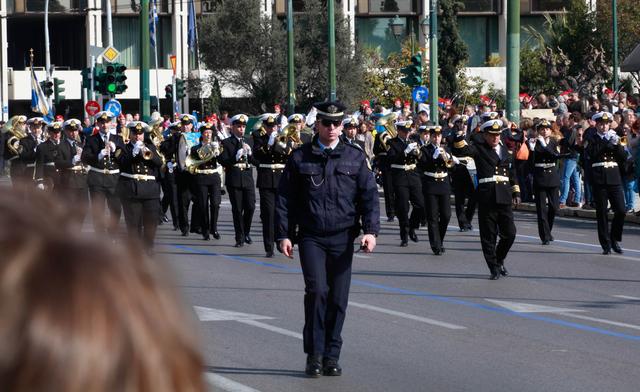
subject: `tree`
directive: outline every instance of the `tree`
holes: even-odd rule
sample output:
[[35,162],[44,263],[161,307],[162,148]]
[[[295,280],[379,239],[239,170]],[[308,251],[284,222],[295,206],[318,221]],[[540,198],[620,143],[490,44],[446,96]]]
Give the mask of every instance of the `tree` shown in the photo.
[[[412,56],[409,38],[403,42],[401,52],[392,52],[385,59],[381,54],[379,48],[370,48],[364,51],[365,58],[366,70],[364,78],[366,88],[362,99],[368,99],[374,98],[377,103],[385,107],[391,107],[395,99],[400,99],[406,101],[411,99],[411,89],[399,80],[403,77],[400,71],[401,68],[408,65]],[[423,67],[423,79],[426,71]]]
[[540,93],[553,94],[557,93],[557,87],[549,77],[546,68],[541,59],[544,54],[544,50],[539,47],[533,47],[530,45],[524,45],[521,50],[520,55],[520,80],[521,92],[525,92],[531,95],[536,95]]
[[457,13],[464,8],[463,4],[456,0],[440,0],[439,3],[441,14],[440,18],[438,46],[439,86],[440,95],[444,97],[452,97],[458,93],[459,87],[457,76],[459,71],[469,58],[466,44],[460,37],[457,20]]
[[[636,0],[617,0],[618,37],[619,53],[619,62],[621,63],[631,52],[640,41],[640,14],[638,11],[638,4]],[[604,47],[612,49],[607,51],[607,58],[611,60],[613,46],[612,11],[610,2],[602,2],[597,2],[596,23],[599,34],[604,42]]]

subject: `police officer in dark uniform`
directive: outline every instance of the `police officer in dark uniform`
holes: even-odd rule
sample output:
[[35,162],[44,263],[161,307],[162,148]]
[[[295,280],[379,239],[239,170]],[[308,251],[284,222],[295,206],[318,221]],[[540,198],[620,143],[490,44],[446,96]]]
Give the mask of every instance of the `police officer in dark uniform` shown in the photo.
[[[610,254],[612,250],[620,254],[624,252],[619,244],[622,238],[623,226],[626,213],[624,196],[620,171],[620,164],[626,160],[626,154],[623,147],[620,143],[620,138],[615,131],[610,129],[610,123],[613,117],[609,112],[598,112],[591,117],[596,123],[597,134],[589,140],[585,150],[590,163],[591,176],[593,195],[596,206],[596,212],[598,231],[598,237],[604,254]],[[614,216],[609,229],[607,206],[609,202]]]
[[276,114],[264,114],[261,119],[262,127],[252,133],[253,143],[253,156],[257,163],[258,169],[256,185],[260,195],[260,217],[262,224],[263,240],[266,257],[273,257],[275,240],[275,205],[277,189],[284,167],[292,148],[287,142],[286,135],[279,136],[276,127]]
[[318,132],[311,143],[305,144],[292,153],[283,174],[278,191],[276,212],[277,232],[281,251],[288,257],[293,257],[293,243],[297,237],[305,285],[305,324],[303,332],[304,351],[307,355],[306,374],[312,377],[341,375],[342,370],[338,362],[342,344],[341,332],[347,307],[353,254],[353,242],[362,229],[361,249],[368,253],[374,249],[379,228],[379,201],[376,182],[361,148],[340,141],[341,123],[345,108],[340,102],[324,102],[315,105],[318,111],[316,125]]
[[38,189],[45,190],[49,192],[59,192],[61,179],[59,170],[56,166],[55,162],[59,159],[60,154],[59,149],[62,137],[63,122],[52,122],[47,127],[49,138],[44,142],[38,145],[36,149],[36,156],[35,179]]
[[[398,135],[389,141],[389,148],[387,156],[391,174],[395,198],[395,210],[397,214],[400,228],[401,247],[408,247],[408,238],[415,242],[419,242],[415,231],[419,226],[425,210],[421,179],[416,166],[422,152],[417,143],[408,139],[412,123],[409,119],[395,122]],[[409,219],[409,208],[411,204],[414,210],[411,214],[411,219]]]
[[551,133],[551,124],[546,120],[542,120],[537,125],[537,129],[538,135],[537,139],[530,139],[528,143],[533,155],[533,182],[539,235],[543,245],[548,245],[553,239],[552,232],[555,217],[559,208],[559,194],[560,180],[556,166],[557,160],[561,157],[559,145],[556,139],[550,137]]
[[123,138],[111,132],[115,129],[115,125],[111,123],[113,116],[110,112],[103,111],[96,114],[96,122],[99,132],[94,135],[88,137],[82,152],[82,163],[88,166],[88,171],[87,181],[91,200],[93,224],[96,234],[105,232],[104,221],[105,201],[111,214],[106,228],[112,234],[116,233],[122,210],[120,199],[116,193],[116,189],[120,175],[119,163],[118,158],[124,148]]
[[180,230],[180,226],[178,208],[178,196],[176,178],[178,168],[176,158],[178,149],[180,134],[180,122],[175,122],[170,124],[168,128],[169,133],[165,139],[160,143],[160,152],[165,158],[166,170],[161,180],[161,184],[163,193],[162,204],[162,211],[169,209],[172,219],[174,232]]
[[382,132],[377,132],[374,138],[373,151],[375,158],[376,168],[379,172],[382,179],[382,183],[384,195],[386,215],[388,222],[393,222],[395,218],[396,214],[394,210],[395,206],[395,199],[394,190],[392,182],[392,174],[389,166],[387,154],[389,147],[388,142],[394,137],[386,131]]
[[197,208],[201,215],[202,227],[202,235],[204,240],[209,240],[211,234],[216,240],[221,238],[217,229],[217,225],[221,201],[221,183],[222,167],[217,161],[222,149],[221,144],[213,124],[209,123],[205,123],[199,129],[201,133],[201,138],[199,144],[191,148],[189,170],[193,175],[193,191]]
[[256,164],[251,147],[247,142],[244,137],[248,117],[243,114],[237,114],[231,118],[232,130],[232,135],[222,141],[223,150],[218,161],[225,167],[225,183],[231,204],[236,242],[235,247],[242,247],[244,243],[251,244],[250,230],[255,207],[255,190],[252,166]]
[[455,200],[455,205],[456,215],[459,227],[462,232],[473,230],[472,222],[476,207],[476,168],[475,163],[472,157],[464,155],[463,151],[469,140],[466,123],[466,118],[457,114],[452,120],[454,126],[452,134],[449,137],[448,145],[453,156],[457,158],[460,163],[455,165],[452,171],[451,176]]
[[63,127],[65,135],[59,146],[59,154],[55,164],[60,173],[60,184],[59,189],[64,195],[69,204],[74,210],[74,220],[81,225],[83,223],[88,202],[87,173],[81,162],[82,149],[83,143],[79,135],[82,129],[82,125],[79,119],[69,119],[63,123]]
[[122,152],[117,159],[121,169],[118,187],[118,193],[122,200],[122,204],[127,230],[130,236],[135,236],[142,240],[145,248],[149,251],[153,248],[158,222],[160,203],[160,196],[159,171],[163,162],[148,134],[149,128],[146,123],[139,121],[132,121],[128,125],[131,141],[124,146]]
[[455,158],[441,146],[442,134],[440,126],[428,126],[430,137],[430,144],[422,145],[418,168],[422,176],[422,187],[425,203],[427,224],[430,244],[434,255],[440,255],[446,251],[443,244],[451,214],[450,197],[451,192],[448,171],[454,164]]
[[[478,187],[477,192],[479,228],[483,254],[490,271],[490,280],[497,280],[501,276],[507,276],[508,272],[504,265],[505,260],[516,236],[516,228],[513,222],[512,203],[520,204],[520,191],[515,173],[514,159],[506,147],[502,145],[500,138],[502,125],[502,120],[489,120],[481,126],[482,138],[474,138],[477,142],[472,145],[466,145],[460,150],[463,154],[474,158],[476,164],[478,176]],[[453,142],[460,142],[464,136],[458,135]],[[498,235],[500,239],[496,245]]]

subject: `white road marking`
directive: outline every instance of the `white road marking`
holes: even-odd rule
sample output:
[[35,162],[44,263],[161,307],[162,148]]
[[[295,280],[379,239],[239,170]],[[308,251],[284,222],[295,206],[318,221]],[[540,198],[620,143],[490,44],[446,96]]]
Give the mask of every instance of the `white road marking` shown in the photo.
[[200,321],[230,321],[253,320],[258,320],[273,319],[272,317],[236,312],[210,308],[198,306],[193,306]]
[[421,322],[428,324],[442,327],[455,330],[467,329],[466,327],[432,319],[405,313],[387,309],[365,304],[349,301],[348,305],[377,312],[391,315],[403,318]]
[[213,387],[229,392],[260,392],[260,391],[217,374],[211,373],[205,373],[205,378],[208,383]]
[[631,300],[640,301],[640,298],[636,297],[629,296],[623,295],[613,295],[613,297],[624,299]]
[[238,322],[248,325],[254,326],[260,328],[284,335],[302,340],[303,338],[302,334],[292,331],[253,320],[238,320]]
[[552,313],[578,319],[596,322],[631,329],[640,330],[640,326],[631,324],[613,321],[605,319],[591,317],[583,315],[573,314],[576,312],[586,312],[583,310],[552,307],[550,306],[538,305],[505,301],[486,299],[488,301],[515,312],[522,313]]
[[364,259],[371,259],[371,256],[356,254],[354,254],[354,257]]

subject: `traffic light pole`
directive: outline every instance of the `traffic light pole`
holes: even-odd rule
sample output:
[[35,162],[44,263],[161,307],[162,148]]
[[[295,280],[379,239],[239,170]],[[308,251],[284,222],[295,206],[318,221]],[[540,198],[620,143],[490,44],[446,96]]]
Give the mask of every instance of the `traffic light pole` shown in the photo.
[[430,65],[429,63],[430,95],[430,119],[434,124],[438,124],[438,76],[437,72],[438,68],[438,64],[437,25],[437,0],[430,0],[430,24],[429,45]]
[[288,115],[292,115],[295,110],[295,87],[294,64],[294,43],[293,20],[293,11],[292,0],[288,0],[287,5],[287,28],[288,46],[287,53],[288,75],[288,106],[287,111]]
[[[46,72],[46,80],[48,83],[51,79],[52,71],[51,72],[50,52],[49,31],[48,24],[49,4],[49,0],[45,0],[45,8],[44,27],[45,33],[45,50]],[[47,103],[50,110],[54,107],[52,105],[53,101],[51,96],[47,96]]]
[[149,11],[149,0],[141,0],[140,5],[140,61],[140,114],[143,121],[147,122],[150,118],[150,80],[149,76],[150,62],[150,35],[148,23]]
[[335,40],[335,13],[334,0],[327,0],[328,8],[328,23],[329,65],[330,99],[331,101],[335,101],[337,97],[336,90],[336,75]]

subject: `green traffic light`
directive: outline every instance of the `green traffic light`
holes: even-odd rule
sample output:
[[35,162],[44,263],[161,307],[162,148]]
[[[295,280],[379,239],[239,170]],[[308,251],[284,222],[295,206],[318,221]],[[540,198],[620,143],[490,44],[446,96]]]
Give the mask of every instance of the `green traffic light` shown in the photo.
[[109,83],[107,86],[107,91],[112,94],[116,92],[116,84],[112,83]]

